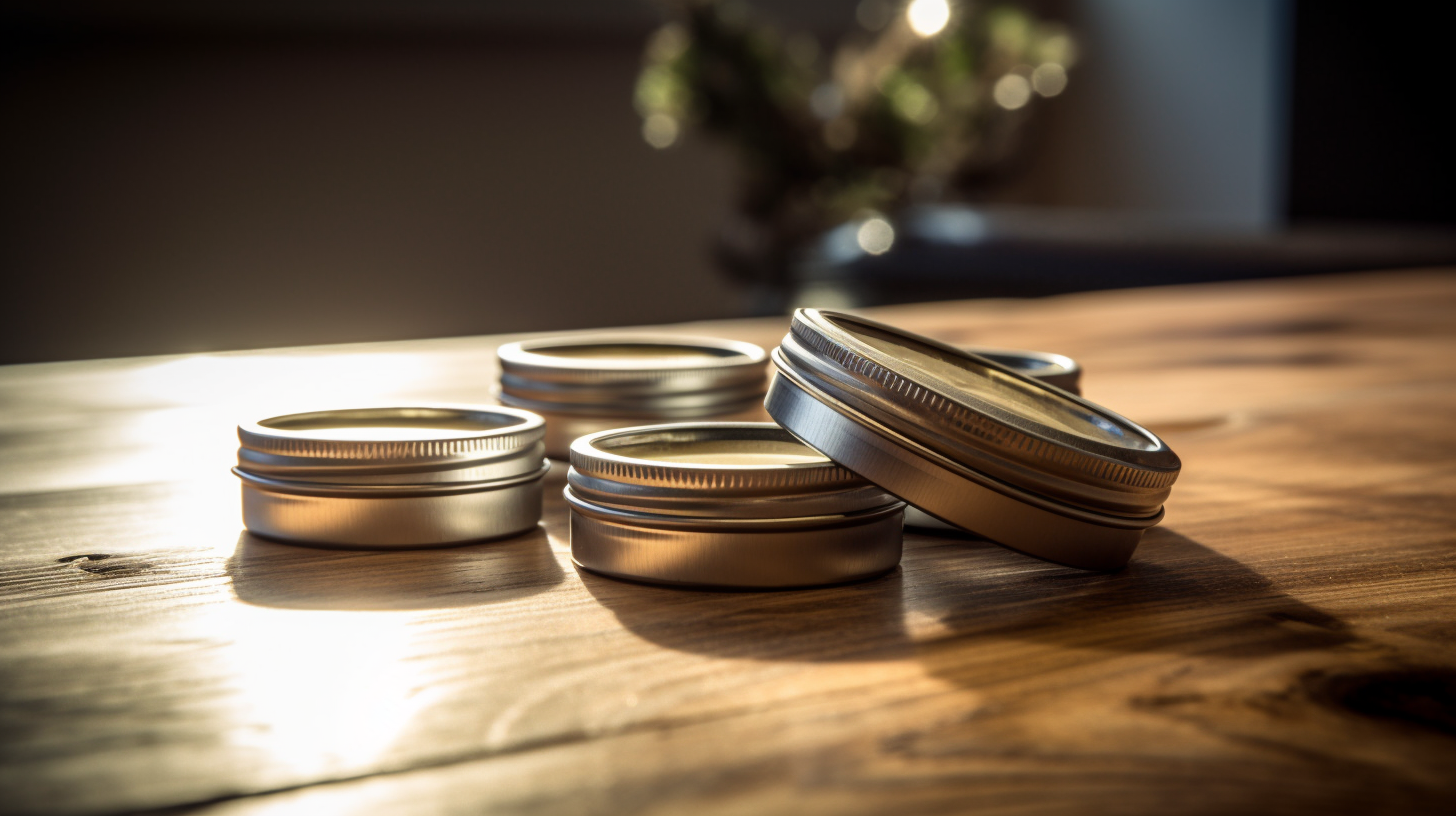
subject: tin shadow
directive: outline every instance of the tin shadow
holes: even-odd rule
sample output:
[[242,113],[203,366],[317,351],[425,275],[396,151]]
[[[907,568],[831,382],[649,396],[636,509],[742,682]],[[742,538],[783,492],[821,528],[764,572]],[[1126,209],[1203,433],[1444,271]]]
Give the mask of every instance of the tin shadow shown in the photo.
[[[1116,573],[1088,573],[1034,562],[984,542],[957,540],[932,544],[929,550],[916,549],[922,571],[937,578],[916,596],[914,607],[919,616],[936,621],[934,636],[916,639],[922,659],[961,651],[960,645],[1013,642],[1042,644],[1085,661],[1102,654],[1163,653],[1255,658],[1337,646],[1357,640],[1345,622],[1279,591],[1270,581],[1240,563],[1172,530],[1159,527],[1147,532],[1130,566]],[[979,658],[942,661],[941,669],[954,673],[958,668],[975,673]]]
[[1343,622],[1287,595],[1244,565],[1169,529],[1150,530],[1129,568],[1113,574],[1087,573],[1035,560],[974,539],[908,534],[902,566],[884,577],[858,584],[811,590],[758,592],[714,592],[632,584],[579,571],[586,588],[632,632],[663,647],[715,656],[798,661],[882,660],[913,656],[930,664],[932,672],[968,682],[1029,670],[996,646],[1011,641],[1057,647],[1052,653],[1083,662],[1105,654],[1152,652],[1253,657],[1340,645],[1355,639]]
[[910,655],[911,645],[902,625],[902,573],[899,567],[879,577],[856,583],[815,589],[750,591],[688,589],[636,583],[600,576],[578,567],[582,582],[595,599],[611,611],[626,628],[646,640],[676,650],[725,657],[780,661],[882,660]]
[[362,550],[322,549],[275,542],[243,531],[225,568],[238,599],[254,605],[294,609],[366,610],[427,609],[478,605],[518,599],[552,588],[566,577],[552,552],[544,528],[540,526],[513,538],[450,547],[412,550]]
[[1258,656],[1286,651],[1335,646],[1355,640],[1343,621],[1285,594],[1245,565],[1164,526],[1147,531],[1132,563],[1116,573],[1087,573],[1044,565],[1011,577],[996,569],[1014,556],[992,545],[960,542],[969,563],[961,571],[960,592],[932,592],[924,600],[944,627],[959,637],[1008,637],[1051,644],[1121,651],[1183,651],[1189,653]]

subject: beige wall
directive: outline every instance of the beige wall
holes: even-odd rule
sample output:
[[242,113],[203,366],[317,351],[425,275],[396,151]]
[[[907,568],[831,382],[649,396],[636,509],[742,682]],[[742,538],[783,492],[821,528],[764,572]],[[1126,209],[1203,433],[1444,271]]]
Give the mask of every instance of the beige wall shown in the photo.
[[628,324],[725,316],[739,312],[737,294],[711,270],[705,246],[731,198],[725,157],[701,145],[659,153],[643,143],[630,99],[641,40],[551,44],[430,37],[419,40],[270,41],[133,44],[81,50],[83,58],[41,62],[6,77],[0,265],[5,282],[0,361],[21,361]]

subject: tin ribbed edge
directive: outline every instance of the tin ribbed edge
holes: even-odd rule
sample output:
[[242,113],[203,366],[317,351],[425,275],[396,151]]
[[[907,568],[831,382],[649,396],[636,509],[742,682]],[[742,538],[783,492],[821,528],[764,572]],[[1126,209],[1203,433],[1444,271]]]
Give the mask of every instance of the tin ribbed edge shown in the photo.
[[631,433],[721,431],[725,429],[780,430],[772,423],[683,423],[604,431],[579,438],[571,445],[570,464],[580,473],[605,480],[670,488],[733,491],[752,490],[796,492],[818,490],[863,482],[862,477],[832,462],[778,466],[699,465],[677,462],[666,463],[626,457],[597,449],[594,445],[599,439]]
[[[925,410],[928,419],[933,418],[994,447],[1016,451],[1022,455],[1061,467],[1075,470],[1092,478],[1140,489],[1153,490],[1168,488],[1177,480],[1180,470],[1150,469],[1123,464],[1039,437],[1005,424],[909,379],[892,369],[827,336],[801,318],[802,309],[794,315],[790,334],[813,350],[847,371],[870,379],[884,388],[887,396],[897,397]],[[890,327],[883,327],[888,331],[905,334]]]
[[721,401],[698,405],[659,407],[648,404],[600,404],[560,401],[556,402],[524,398],[503,390],[498,397],[502,404],[541,414],[561,414],[585,417],[612,417],[641,420],[636,424],[682,419],[709,419],[715,416],[741,412],[745,407],[760,404],[767,389],[767,380],[745,389],[725,393],[726,398]]
[[451,439],[374,441],[317,439],[288,436],[286,430],[263,428],[259,422],[238,427],[238,436],[243,447],[265,453],[316,459],[342,459],[368,461],[401,460],[431,460],[476,453],[521,451],[544,436],[544,421],[533,413],[518,409],[495,407],[465,408],[458,406],[418,406],[396,406],[403,410],[441,410],[504,414],[525,420],[524,425],[482,430],[478,435]]

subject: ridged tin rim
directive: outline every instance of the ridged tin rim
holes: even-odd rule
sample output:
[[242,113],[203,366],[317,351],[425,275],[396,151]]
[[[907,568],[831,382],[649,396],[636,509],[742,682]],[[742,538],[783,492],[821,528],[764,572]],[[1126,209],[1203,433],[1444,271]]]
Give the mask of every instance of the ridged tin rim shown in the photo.
[[[761,347],[746,342],[704,337],[646,334],[598,334],[540,338],[506,344],[498,348],[497,355],[503,373],[544,383],[661,385],[675,391],[683,381],[723,385],[738,381],[749,381],[764,376],[767,354]],[[639,346],[682,350],[703,353],[708,356],[679,360],[618,358],[577,358],[548,354],[551,349],[589,348],[602,346]]]
[[253,489],[282,494],[342,498],[379,498],[440,496],[496,490],[543,479],[550,469],[550,463],[543,460],[535,470],[503,478],[470,482],[409,484],[338,484],[269,478],[235,467],[231,470],[242,482]]
[[[789,370],[854,409],[955,460],[971,463],[1020,488],[1056,496],[1101,512],[1144,517],[1161,506],[1182,465],[1174,453],[1154,434],[1113,412],[972,353],[880,323],[850,315],[802,308],[795,314],[791,331],[772,357],[781,371]],[[918,348],[968,370],[980,369],[1017,383],[1014,387],[1064,409],[1068,416],[1083,415],[1140,441],[1141,447],[1122,447],[1062,430],[1030,416],[992,403],[860,338],[868,332],[891,337],[897,343]]]
[[[483,456],[525,454],[544,436],[544,419],[533,413],[512,407],[437,405],[374,406],[290,413],[237,426],[241,448],[276,457],[296,459],[300,465],[316,465],[322,461],[386,467],[425,466],[458,463]],[[327,437],[324,432],[292,430],[282,424],[326,421],[332,419],[366,422],[371,419],[401,422],[417,418],[480,423],[479,431],[453,429],[434,438],[377,441]]]
[[682,400],[625,401],[612,403],[576,403],[563,400],[558,402],[528,399],[503,391],[499,398],[503,404],[541,414],[560,414],[587,417],[619,417],[648,422],[673,419],[699,419],[740,412],[761,401],[766,389],[766,381],[742,389],[715,391],[710,393],[706,399],[696,401]]

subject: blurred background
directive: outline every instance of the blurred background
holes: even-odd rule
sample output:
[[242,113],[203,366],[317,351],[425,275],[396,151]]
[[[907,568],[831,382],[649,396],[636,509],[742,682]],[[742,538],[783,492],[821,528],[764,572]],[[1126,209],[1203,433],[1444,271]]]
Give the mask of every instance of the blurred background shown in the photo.
[[[1449,34],[1413,2],[1355,3],[1278,0],[1066,0],[1015,4],[1045,32],[1065,32],[1076,50],[1061,85],[1019,63],[1025,100],[996,85],[998,113],[1019,110],[1013,150],[954,188],[923,185],[915,172],[873,176],[901,192],[855,211],[824,207],[787,238],[765,239],[763,207],[754,218],[743,141],[713,131],[701,110],[671,118],[672,97],[643,98],[644,70],[686,53],[684,11],[637,0],[407,0],[207,2],[38,0],[1,5],[0,107],[0,363],[661,323],[781,312],[799,304],[847,306],[960,297],[1033,296],[1089,289],[1456,262],[1451,152],[1456,129],[1440,112],[1450,95]],[[871,0],[784,0],[726,9],[724,20],[782,34],[775,42],[806,65],[835,63],[836,43],[871,45],[905,22],[906,4]],[[834,148],[838,97],[815,85],[804,96]],[[949,110],[903,94],[893,99],[911,129]],[[950,32],[976,5],[949,2]]]

